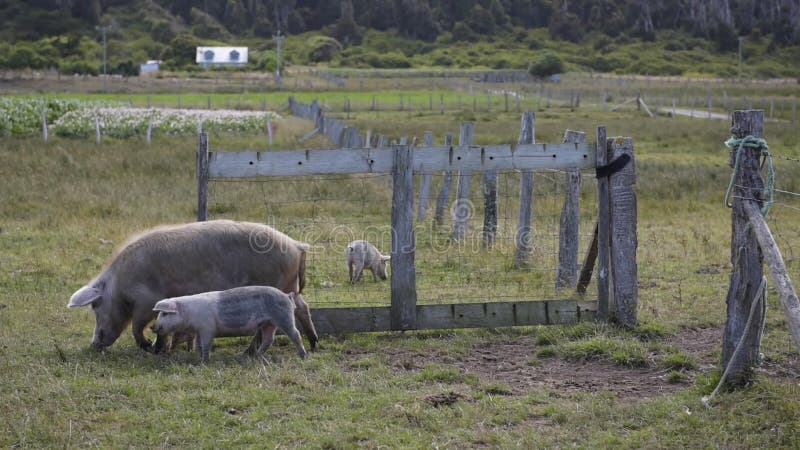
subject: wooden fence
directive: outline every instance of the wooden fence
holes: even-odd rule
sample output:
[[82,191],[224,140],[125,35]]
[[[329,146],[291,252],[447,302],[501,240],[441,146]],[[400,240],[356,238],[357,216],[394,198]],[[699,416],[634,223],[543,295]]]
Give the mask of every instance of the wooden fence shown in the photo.
[[[472,139],[474,124],[462,124],[459,145],[428,146],[418,149],[412,144],[368,146],[366,139],[347,141],[361,144],[347,148],[262,151],[209,151],[207,134],[201,134],[197,163],[198,197],[198,220],[208,219],[208,180],[287,176],[299,177],[326,174],[392,174],[391,243],[391,306],[315,308],[314,314],[319,333],[326,333],[528,325],[569,323],[598,317],[617,321],[626,326],[635,326],[637,301],[636,228],[635,169],[632,140],[628,138],[605,139],[605,127],[598,127],[598,144],[584,143],[582,139],[570,138],[570,142],[554,144],[533,144],[533,113],[526,113],[523,117],[519,143],[514,145],[473,145]],[[505,169],[526,172],[545,169],[576,170],[605,166],[605,161],[613,161],[612,168],[605,167],[600,181],[608,187],[599,194],[600,215],[590,250],[582,268],[580,282],[574,276],[577,292],[585,292],[596,258],[598,267],[598,299],[584,301],[577,293],[571,300],[549,300],[436,304],[417,305],[414,220],[414,200],[413,177],[417,174],[440,172],[456,174],[463,196],[473,172],[490,173]],[[318,108],[312,108],[310,115],[319,128]],[[454,219],[453,240],[458,239],[458,221]],[[521,212],[530,207],[529,201],[520,205]],[[561,239],[577,241],[575,236],[564,235]],[[521,213],[520,229],[524,231],[525,219]],[[566,216],[572,214],[572,207],[565,206]],[[485,200],[491,203],[492,195],[485,195]],[[491,292],[486,292],[485,299],[491,298]],[[336,131],[332,136],[339,137],[342,133]]]

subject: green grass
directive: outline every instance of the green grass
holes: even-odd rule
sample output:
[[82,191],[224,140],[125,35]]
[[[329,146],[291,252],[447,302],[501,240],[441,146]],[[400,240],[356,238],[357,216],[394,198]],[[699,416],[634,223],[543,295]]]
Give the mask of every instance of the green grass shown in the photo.
[[[715,371],[702,368],[687,351],[662,342],[685,327],[721,326],[725,319],[724,300],[728,281],[730,213],[721,202],[730,172],[722,141],[728,137],[728,125],[722,122],[664,118],[644,119],[634,112],[550,110],[537,113],[537,142],[558,142],[565,128],[585,130],[591,137],[597,124],[607,125],[610,135],[633,135],[637,154],[639,215],[640,327],[630,332],[591,323],[563,326],[323,336],[318,352],[301,361],[284,337],[262,359],[241,357],[247,339],[220,339],[208,365],[197,365],[197,355],[181,351],[156,357],[137,350],[128,331],[104,354],[88,350],[94,319],[89,310],[67,310],[67,298],[99,271],[115,247],[133,232],[162,223],[194,221],[196,204],[194,173],[195,138],[157,138],[149,148],[141,140],[107,140],[100,145],[81,140],[4,139],[0,144],[0,341],[0,446],[57,447],[275,446],[317,448],[541,447],[626,448],[697,448],[701,447],[792,448],[800,447],[800,391],[795,380],[759,374],[755,385],[718,396],[713,409],[705,409],[698,399],[713,390]],[[667,380],[685,383],[686,389],[642,400],[620,399],[608,392],[563,392],[550,388],[522,391],[460,367],[478,347],[530,341],[530,353],[522,356],[532,370],[557,360],[598,360],[626,367],[646,365],[664,371]],[[270,213],[280,224],[298,223],[317,213],[317,226],[356,221],[362,213],[372,223],[389,219],[384,181],[344,177],[331,184],[293,180],[261,186],[216,186],[213,216],[262,218]],[[422,246],[418,260],[422,301],[437,302],[473,296],[488,301],[498,296],[536,295],[553,290],[547,275],[509,270],[504,256],[484,252],[467,258],[457,253],[432,256],[431,248]],[[308,268],[316,282],[327,276],[340,285],[331,290],[332,302],[388,302],[388,283],[368,282],[349,288],[341,255],[331,246]],[[459,118],[450,116],[357,113],[353,124],[397,137],[433,130],[439,143],[445,131],[457,133]],[[778,301],[772,294],[763,347],[768,362],[784,363],[794,355]],[[517,139],[519,118],[515,113],[476,114],[476,143],[508,143]],[[792,275],[799,279],[797,217],[792,209],[775,207],[770,220],[780,237]],[[798,129],[785,123],[768,123],[765,132],[773,152],[796,158],[800,155]],[[556,229],[557,196],[543,191],[536,208],[543,234]],[[264,148],[265,137],[212,135],[211,149]],[[278,132],[275,147],[300,148],[295,139],[309,131],[310,124],[290,119]],[[342,205],[278,203],[307,195],[329,195],[358,200],[357,208],[349,210]],[[800,174],[796,162],[780,160],[778,185],[790,190]],[[326,296],[318,284],[309,286],[309,302],[320,305]],[[452,398],[455,403],[434,407],[431,398]],[[362,197],[362,183],[375,188],[375,197]],[[324,147],[326,143],[316,136],[302,145]],[[542,190],[553,182],[544,175],[537,178]],[[593,197],[588,193],[583,205],[590,209]],[[510,175],[507,193],[517,184]],[[486,360],[487,367],[505,362]],[[779,200],[792,207],[791,197]]]

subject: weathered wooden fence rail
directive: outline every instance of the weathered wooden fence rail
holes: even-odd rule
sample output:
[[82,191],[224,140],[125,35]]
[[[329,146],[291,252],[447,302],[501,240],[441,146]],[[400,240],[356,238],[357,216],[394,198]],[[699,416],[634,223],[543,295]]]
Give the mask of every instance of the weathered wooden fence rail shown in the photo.
[[[260,151],[208,151],[207,135],[201,134],[198,158],[198,220],[207,219],[208,180],[282,176],[308,176],[328,174],[392,173],[392,201],[391,222],[392,238],[391,305],[385,307],[315,308],[315,320],[321,333],[528,325],[564,323],[595,318],[596,309],[606,311],[604,317],[628,326],[636,325],[636,206],[632,186],[636,180],[631,138],[605,139],[603,127],[600,144],[586,143],[577,135],[569,133],[563,144],[533,144],[533,114],[525,113],[519,143],[514,145],[473,145],[474,124],[466,123],[462,126],[459,145],[416,147],[412,144],[387,146],[384,139],[377,139],[379,147]],[[414,221],[414,175],[420,173],[458,173],[459,186],[475,172],[486,174],[512,170],[532,174],[534,170],[547,169],[565,170],[569,173],[598,167],[597,151],[618,164],[623,153],[631,161],[618,171],[604,168],[603,177],[612,188],[597,199],[609,213],[609,220],[599,220],[597,226],[605,231],[600,247],[611,248],[606,253],[609,260],[604,266],[614,275],[599,273],[598,284],[608,295],[599,306],[597,301],[582,301],[580,296],[567,300],[545,300],[417,305]],[[563,273],[572,272],[571,279],[577,279],[576,254],[565,257]],[[570,226],[560,239],[578,241],[577,226]],[[530,212],[532,199],[522,196],[520,209]],[[565,207],[568,216],[574,212],[574,190]],[[456,201],[468,200],[467,187],[462,187]],[[319,117],[312,107],[304,114]],[[456,207],[453,224],[458,222]],[[486,195],[487,203],[491,202],[492,195]],[[493,295],[486,291],[486,299]],[[587,258],[586,264],[595,264]]]

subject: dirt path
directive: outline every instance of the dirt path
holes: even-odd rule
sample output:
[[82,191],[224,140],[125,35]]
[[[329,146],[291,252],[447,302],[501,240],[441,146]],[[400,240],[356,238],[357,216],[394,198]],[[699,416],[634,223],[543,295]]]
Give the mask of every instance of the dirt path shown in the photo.
[[661,110],[661,114],[667,114],[683,116],[704,119],[709,119],[728,120],[729,118],[728,114],[712,112],[705,110],[698,109],[696,110],[677,108],[665,108]]

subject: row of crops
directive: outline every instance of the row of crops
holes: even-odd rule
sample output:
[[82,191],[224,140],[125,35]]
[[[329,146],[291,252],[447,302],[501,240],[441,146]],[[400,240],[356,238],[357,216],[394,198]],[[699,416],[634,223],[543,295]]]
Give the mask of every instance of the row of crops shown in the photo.
[[98,126],[104,136],[123,138],[146,134],[149,128],[153,134],[179,135],[196,133],[200,126],[207,131],[218,133],[255,133],[264,132],[267,120],[275,120],[279,117],[273,112],[236,111],[230,110],[201,110],[150,108],[131,108],[119,103],[104,101],[90,101],[67,99],[27,98],[6,97],[0,99],[0,136],[24,137],[42,133],[43,117],[46,117],[48,132],[65,137],[87,137],[95,134]]

